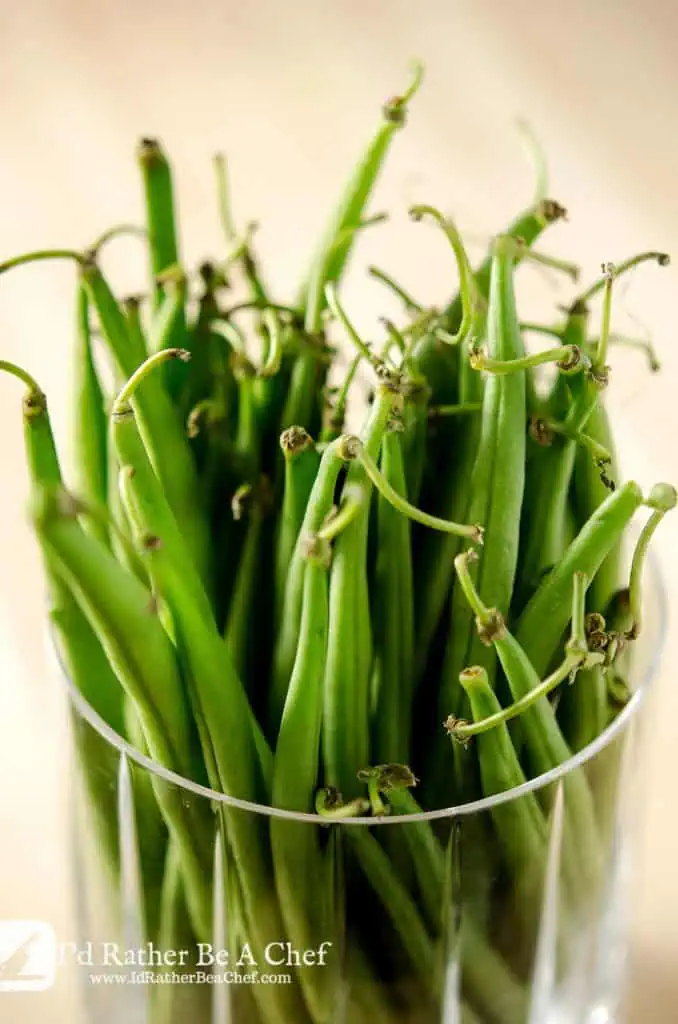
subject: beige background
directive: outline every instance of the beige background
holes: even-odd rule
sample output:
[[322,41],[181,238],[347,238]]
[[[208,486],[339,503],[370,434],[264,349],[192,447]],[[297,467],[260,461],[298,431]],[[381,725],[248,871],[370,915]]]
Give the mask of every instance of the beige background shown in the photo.
[[[403,210],[412,201],[434,201],[455,214],[463,227],[480,236],[498,229],[531,194],[531,178],[512,123],[518,113],[531,120],[550,156],[553,195],[570,208],[571,224],[549,236],[548,247],[581,261],[587,278],[605,261],[651,246],[678,254],[678,145],[676,141],[678,6],[667,0],[571,0],[567,3],[489,0],[408,2],[397,0],[262,2],[158,0],[1,0],[0,10],[0,258],[40,245],[84,245],[111,222],[140,217],[139,189],[131,150],[140,133],[161,135],[175,159],[187,258],[220,253],[210,163],[212,151],[224,147],[230,156],[238,213],[261,220],[260,248],[281,296],[297,282],[317,227],[378,116],[380,101],[402,86],[410,56],[428,62],[427,82],[382,182],[375,206],[395,209],[393,223],[364,241],[362,255],[382,261],[430,301],[442,301],[448,289],[449,256],[434,235],[409,226]],[[64,856],[64,739],[60,730],[59,701],[49,683],[42,641],[41,591],[37,559],[23,516],[26,488],[21,442],[19,388],[5,378],[0,381],[1,482],[0,545],[0,916],[50,919],[68,936],[69,879]],[[644,868],[637,899],[632,1022],[678,1020],[678,836],[674,783],[678,698],[669,669],[678,661],[675,629],[665,654],[659,706],[647,755],[648,797],[637,818],[643,832]],[[664,272],[641,269],[615,307],[618,326],[638,330],[624,310],[637,310],[663,356],[663,375],[650,378],[637,355],[620,353],[611,396],[629,469],[644,484],[678,477],[676,268]],[[72,269],[54,265],[19,272],[0,281],[0,352],[33,370],[49,394],[59,434],[67,442]],[[2,1021],[74,1021],[69,992],[58,990],[49,1004],[26,997]],[[672,603],[678,600],[678,526],[665,527],[659,547]],[[135,245],[119,242],[110,267],[121,288],[137,285],[141,269]],[[361,324],[369,329],[378,293],[354,270],[348,296]],[[521,284],[527,308],[536,313],[554,295],[538,274],[525,270]]]

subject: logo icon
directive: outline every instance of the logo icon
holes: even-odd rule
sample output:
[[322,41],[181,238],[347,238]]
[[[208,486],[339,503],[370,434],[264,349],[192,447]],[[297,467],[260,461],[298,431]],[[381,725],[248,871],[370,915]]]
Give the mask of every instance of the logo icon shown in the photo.
[[44,922],[34,921],[0,920],[0,994],[4,991],[43,991],[53,986],[55,980],[57,953],[56,937],[53,928]]

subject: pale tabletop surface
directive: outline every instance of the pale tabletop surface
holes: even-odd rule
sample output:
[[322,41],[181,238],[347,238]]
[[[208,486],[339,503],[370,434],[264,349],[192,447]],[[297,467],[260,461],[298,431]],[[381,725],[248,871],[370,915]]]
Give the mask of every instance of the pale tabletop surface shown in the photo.
[[[254,0],[118,0],[113,5],[81,0],[4,0],[0,17],[0,257],[47,245],[82,247],[110,223],[140,218],[140,196],[132,152],[137,137],[153,133],[166,141],[176,168],[187,259],[221,253],[210,162],[213,151],[224,147],[231,158],[234,191],[241,220],[261,220],[260,247],[280,295],[294,287],[320,222],[375,121],[381,100],[400,88],[413,55],[426,60],[429,75],[373,205],[396,210],[391,224],[365,241],[359,262],[378,258],[431,302],[445,299],[449,253],[409,226],[404,211],[414,200],[438,203],[480,239],[509,219],[531,197],[532,181],[513,126],[517,114],[531,121],[550,157],[552,194],[570,209],[570,226],[552,235],[553,251],[580,260],[586,279],[598,273],[599,263],[651,247],[678,254],[678,144],[676,140],[678,7],[663,0],[572,0],[568,3],[489,0],[360,0],[296,0],[291,5]],[[3,497],[0,510],[0,916],[53,920],[62,936],[69,931],[69,874],[65,853],[65,746],[57,693],[47,673],[39,565],[24,516],[27,485],[22,453],[19,390],[10,380],[0,380]],[[647,798],[638,811],[644,867],[636,895],[632,1024],[669,1024],[678,1020],[678,827],[674,792],[678,697],[670,668],[678,659],[675,628],[669,638],[647,752]],[[678,480],[677,338],[676,269],[639,271],[616,309],[620,328],[652,332],[664,370],[651,378],[638,354],[623,353],[615,379],[613,402],[627,467],[644,486],[660,479]],[[4,278],[0,290],[0,355],[19,360],[37,375],[50,398],[59,437],[68,435],[68,381],[72,331],[72,269],[47,264]],[[27,996],[8,1019],[0,1003],[0,1018],[9,1024],[76,1021],[68,991],[57,990],[48,1014]],[[678,526],[664,527],[659,547],[671,604],[678,603]],[[110,267],[121,289],[137,288],[141,269],[133,242],[119,242]],[[346,294],[364,327],[374,324],[374,292],[356,268]],[[538,274],[525,271],[520,286],[527,305],[554,299]],[[627,313],[639,310],[641,327]]]

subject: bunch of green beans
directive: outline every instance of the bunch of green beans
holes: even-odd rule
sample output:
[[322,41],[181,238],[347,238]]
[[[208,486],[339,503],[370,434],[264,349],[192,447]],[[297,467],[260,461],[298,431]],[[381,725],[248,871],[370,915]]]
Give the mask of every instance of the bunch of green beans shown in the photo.
[[[537,938],[554,803],[553,788],[538,789],[461,828],[422,820],[386,829],[342,825],[344,819],[431,811],[506,792],[565,763],[609,726],[632,690],[631,654],[642,625],[643,570],[650,538],[677,498],[672,486],[660,483],[648,493],[620,479],[603,394],[614,385],[612,303],[615,279],[644,261],[669,262],[654,251],[611,265],[550,324],[534,324],[517,314],[514,280],[521,264],[534,258],[576,279],[577,269],[532,247],[566,211],[542,193],[493,240],[483,263],[474,269],[456,225],[432,206],[414,206],[412,219],[432,221],[448,238],[458,271],[441,308],[424,307],[382,267],[369,272],[402,302],[402,316],[384,324],[384,342],[361,338],[340,299],[343,276],[361,231],[384,218],[367,216],[368,200],[423,77],[417,68],[409,90],[384,104],[380,125],[340,199],[307,276],[291,304],[272,295],[262,276],[250,229],[237,233],[223,157],[216,159],[218,206],[228,251],[194,273],[181,264],[171,165],[159,141],[144,139],[138,151],[146,224],[113,228],[84,251],[40,250],[0,263],[0,273],[39,259],[69,259],[77,271],[74,379],[75,464],[70,485],[59,464],[45,394],[31,374],[6,360],[0,366],[26,387],[23,409],[33,525],[43,557],[55,641],[72,682],[111,728],[164,768],[229,796],[315,817],[319,825],[207,807],[154,780],[136,781],[147,938],[161,942],[180,934],[207,943],[215,932],[212,868],[216,828],[233,867],[234,929],[258,951],[283,936],[301,950],[331,938],[342,948],[350,1020],[436,1022],[446,1010],[439,950],[453,956],[443,912],[462,876],[468,889],[460,946],[461,1019],[486,1024],[521,1024],[528,1019],[527,977]],[[610,793],[611,779],[578,771],[566,777],[562,865],[566,919],[578,920],[605,873],[606,840],[601,793]],[[241,1020],[275,1024],[330,1024],[343,986],[335,972],[299,970],[296,986],[257,987]],[[76,729],[79,758],[104,855],[114,873],[119,867],[115,800],[101,780],[100,749]],[[100,248],[118,234],[131,234],[147,247],[150,281],[135,300],[118,296],[100,266]],[[347,431],[360,378],[373,389],[362,429]],[[623,544],[630,522],[650,510],[633,551]],[[552,348],[527,348],[527,338],[551,335]],[[174,1019],[164,998],[158,1024]],[[471,870],[460,876],[458,843]]]

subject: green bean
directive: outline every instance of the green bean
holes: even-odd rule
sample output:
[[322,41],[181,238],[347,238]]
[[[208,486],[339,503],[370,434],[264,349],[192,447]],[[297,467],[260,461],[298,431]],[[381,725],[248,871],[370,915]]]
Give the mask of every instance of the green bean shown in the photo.
[[435,961],[433,945],[420,918],[417,906],[402,884],[387,855],[375,837],[366,829],[358,827],[346,828],[346,836],[354,850],[359,863],[371,886],[380,899],[402,943],[404,949],[428,990],[435,998]]
[[[104,398],[93,358],[89,319],[89,302],[84,288],[79,285],[77,300],[77,342],[75,354],[75,395],[76,413],[74,441],[77,492],[85,501],[100,505],[106,505],[108,487],[107,480],[108,463],[107,446],[107,416],[104,404]],[[109,543],[108,530],[105,524],[90,520],[88,527],[105,543]]]
[[[513,590],[518,554],[520,517],[524,490],[526,401],[524,375],[520,373],[503,376],[491,376],[485,383],[479,440],[471,480],[467,518],[472,522],[481,522],[485,528],[483,552],[477,575],[479,588],[491,604],[507,616]],[[445,653],[439,703],[439,714],[461,713],[465,701],[458,682],[460,671],[470,662],[486,669],[492,686],[496,670],[495,654],[480,644],[474,629],[470,609],[460,587],[454,586],[451,601],[451,628]],[[488,340],[490,356],[502,360],[519,358],[524,351],[516,314],[513,284],[514,247],[510,238],[501,237],[495,243],[488,315]],[[446,770],[447,754],[439,738],[433,750],[436,777]]]
[[[185,697],[172,646],[156,615],[150,593],[121,567],[97,539],[86,535],[72,515],[72,503],[63,490],[45,488],[38,496],[33,514],[36,532],[59,575],[72,590],[98,638],[124,689],[134,701],[142,723],[151,756],[166,767],[185,775],[190,772],[192,752],[191,729]],[[184,809],[178,791],[158,781],[156,795],[170,829],[181,847],[192,914],[201,934],[209,934],[210,905],[206,882],[206,866],[200,856],[206,825],[196,809]]]
[[155,304],[158,308],[162,301],[162,291],[157,282],[158,275],[180,262],[175,219],[175,205],[171,169],[165,153],[157,140],[145,138],[140,142],[137,154],[143,182],[152,280],[156,282],[155,297]]
[[325,375],[324,356],[324,341],[320,338],[303,338],[303,348],[293,363],[290,382],[281,417],[280,426],[282,431],[297,424],[304,427],[313,436],[316,432],[317,421],[321,418],[318,402],[318,387]]
[[[455,566],[461,587],[475,614],[478,634],[484,644],[491,644],[498,655],[514,700],[518,701],[540,686],[540,678],[525,649],[507,629],[503,618],[496,608],[489,608],[481,599],[468,570],[469,552],[456,557]],[[581,883],[578,890],[580,899],[588,884],[594,891],[600,880],[601,856],[592,795],[587,780],[581,771],[572,771],[565,781],[567,827],[564,836],[568,876]],[[553,707],[545,696],[522,712],[521,728],[530,765],[536,775],[543,774],[568,761],[572,753],[559,727]],[[541,800],[551,802],[553,793],[551,789],[540,792]],[[565,613],[566,621],[570,613],[570,602],[566,597],[568,608]],[[568,577],[572,594],[574,573]]]
[[[203,578],[209,582],[210,571],[204,510],[200,507],[196,471],[189,445],[168,396],[158,379],[150,377],[136,394],[135,403],[144,440],[172,507],[186,535]],[[75,260],[79,267],[80,278],[98,315],[101,329],[122,376],[128,378],[136,371],[135,346],[124,315],[111,290],[91,254],[82,255],[69,250],[45,250],[22,255],[0,264],[0,274],[15,266],[44,259],[61,258]]]
[[[223,792],[262,802],[268,798],[270,781],[270,753],[253,718],[241,683],[234,671],[225,644],[210,617],[205,615],[206,595],[198,600],[200,581],[190,569],[187,552],[182,549],[181,538],[148,463],[144,459],[134,420],[124,408],[131,388],[129,384],[114,407],[114,438],[124,472],[130,477],[138,513],[148,532],[144,539],[150,571],[172,614],[182,664],[185,672],[211,786]],[[245,911],[253,944],[262,949],[270,937],[282,934],[279,908],[271,892],[271,878],[261,834],[263,822],[255,816],[238,812],[223,813],[238,872],[242,877]],[[270,1007],[271,1020],[288,1021],[298,1010],[296,993],[290,992],[277,1009]]]
[[[131,345],[130,365],[138,365],[148,357],[149,351],[141,319],[141,300],[139,296],[129,296],[121,302],[126,322],[128,335]],[[118,377],[120,377],[120,371],[118,367]]]
[[408,376],[404,383],[406,399],[403,415],[403,428],[401,442],[405,472],[406,492],[410,500],[416,504],[420,503],[420,497],[424,480],[429,440],[430,411],[429,407],[430,389],[424,377]]
[[604,666],[596,665],[579,673],[571,686],[565,689],[558,708],[559,722],[571,750],[575,753],[583,749],[603,732],[608,723],[608,705],[607,682]]
[[[403,95],[389,100],[383,108],[384,123],[379,129],[363,158],[357,167],[330,221],[307,281],[303,286],[297,305],[305,309],[306,331],[312,335],[318,332],[325,301],[325,287],[328,282],[337,282],[340,278],[351,252],[354,236],[353,230],[360,220],[394,136],[405,122],[408,104],[420,86],[423,72],[421,67],[417,65],[414,70],[413,80],[409,88]],[[346,239],[340,245],[336,244],[339,237]]]
[[[546,821],[535,794],[529,793],[494,808],[491,813],[504,860],[513,878],[513,903],[522,925],[530,935],[538,920],[541,898],[541,888],[548,844],[548,833]],[[483,796],[490,796],[507,791],[525,782],[525,777],[507,726],[503,721],[488,733],[484,732],[477,736],[476,741]],[[474,723],[481,723],[501,714],[501,706],[490,686],[486,671],[478,666],[461,672],[460,682],[468,698]]]
[[154,613],[151,596],[139,582],[119,566],[96,539],[86,535],[74,517],[74,503],[64,491],[44,489],[34,513],[36,527],[48,548],[54,551],[60,574],[70,581],[124,686],[132,695],[139,709],[148,739],[167,766],[187,772],[189,766],[190,732],[184,695],[171,647]]
[[524,648],[538,675],[543,675],[548,667],[567,623],[571,582],[575,572],[583,572],[593,579],[601,564],[617,542],[634,514],[643,502],[643,496],[637,484],[630,482],[608,496],[606,500],[593,514],[567,549],[559,563],[545,577],[520,616],[516,628],[516,640]]
[[288,573],[320,462],[320,456],[310,436],[302,427],[292,426],[281,434],[280,442],[285,464],[283,500],[276,542],[275,577],[275,622],[280,623],[283,619],[286,584]]
[[[159,923],[164,860],[168,844],[168,831],[158,803],[153,785],[153,776],[145,769],[130,761],[134,802],[134,810],[143,889],[145,936],[152,937],[156,936]],[[133,701],[125,694],[125,731],[128,741],[146,756],[151,756],[145,737],[142,724]]]
[[317,534],[333,502],[338,478],[344,464],[337,451],[338,442],[331,442],[323,454],[307,504],[303,522],[297,538],[287,574],[282,616],[275,640],[268,721],[268,736],[273,739],[277,734],[296,655],[302,614],[303,584],[306,565],[305,558],[306,538]]
[[[512,974],[500,955],[488,943],[469,912],[462,915],[460,943],[463,988],[473,1003],[492,1015],[501,1014],[501,1020],[506,1013],[511,1024],[520,1024],[524,1018],[525,995],[519,982]],[[422,904],[428,918],[434,925],[435,934],[446,928],[448,915],[455,913],[449,903],[452,894],[445,894],[445,853],[429,822],[418,822],[397,827],[403,831],[420,887]],[[408,789],[396,789],[389,796],[389,802],[398,814],[421,814],[421,809]],[[399,877],[395,874],[392,879],[400,886]],[[385,903],[388,897],[385,891],[382,898]],[[352,828],[347,831],[351,834],[357,830]]]
[[[504,710],[490,687],[486,671],[479,666],[463,670],[459,679],[468,696],[474,723],[483,723],[497,718],[490,735],[485,728],[477,736],[477,747],[484,795],[488,797],[524,784],[525,777],[506,725],[506,718],[498,719]],[[531,865],[537,870],[545,855],[547,837],[546,822],[533,793],[498,807],[491,811],[499,836],[512,869],[519,873]],[[446,726],[452,736],[466,738],[467,732],[458,733],[456,722]]]
[[[323,700],[322,684],[327,645],[328,623],[328,571],[324,545],[319,545],[315,551],[309,545],[304,576],[302,614],[298,646],[277,741],[273,774],[272,801],[274,806],[305,812],[312,811],[312,794],[317,789]],[[315,948],[318,943],[333,938],[331,896],[332,880],[328,875],[330,863],[323,851],[318,828],[312,825],[272,819],[270,829],[276,884],[288,937],[295,948]],[[315,1022],[332,1020],[330,1003],[334,1000],[333,988],[321,972],[302,970],[299,977]],[[325,512],[331,509],[332,495],[327,494]]]
[[[574,506],[578,524],[581,527],[609,495],[609,486],[603,481],[600,468],[587,451],[580,448],[576,453],[573,476],[573,490]],[[611,551],[602,564],[593,581],[590,594],[592,608],[603,610],[620,584],[622,565],[622,545],[620,541]],[[606,449],[610,457],[605,469],[605,474],[619,483],[620,475],[609,419],[602,401],[597,403],[587,421],[587,432],[594,441]]]
[[244,502],[246,506],[246,531],[227,614],[224,636],[234,670],[253,702],[254,698],[255,673],[253,644],[255,639],[253,625],[257,619],[255,607],[258,587],[263,566],[261,553],[265,497],[260,483]]
[[[461,543],[456,538],[427,533],[421,539],[416,558],[416,583],[417,647],[415,659],[415,679],[420,682],[427,666],[432,641],[438,627],[451,584],[453,559]],[[470,371],[468,355],[476,333],[483,331],[483,317],[467,255],[455,227],[432,207],[416,207],[409,213],[419,217],[425,215],[432,216],[444,230],[452,246],[459,270],[462,311],[461,323],[457,334],[461,336],[465,324],[465,337],[461,338],[459,384],[461,402],[473,401],[482,397],[482,382],[479,375]],[[444,518],[456,521],[465,520],[468,504],[465,481],[470,475],[475,459],[480,423],[479,422],[461,427],[461,437],[457,424],[451,424],[443,434],[440,447],[431,452],[432,460],[437,462],[436,455],[445,460],[447,472],[443,481],[433,480],[434,495]],[[444,404],[439,409],[453,408]]]
[[[371,483],[362,461],[354,461],[347,474],[346,483],[361,489],[365,497],[364,505],[359,514],[340,535],[334,546],[330,578],[330,620],[325,683],[325,712],[323,734],[323,753],[327,783],[341,791],[349,799],[357,794],[356,772],[370,763],[369,750],[370,705],[369,690],[372,662],[372,648],[367,571],[367,540]],[[377,455],[389,420],[402,404],[402,398],[390,383],[382,383],[378,388],[364,432],[364,448],[368,456]],[[344,437],[336,445],[341,458],[346,456]]]
[[[395,762],[407,763],[410,756],[410,731],[413,706],[412,671],[414,632],[414,617],[409,523],[387,499],[379,494],[378,503],[377,551],[373,600],[375,622],[374,687],[376,706],[373,730],[373,746],[375,758],[382,763]],[[399,433],[392,429],[385,433],[382,444],[381,466],[384,479],[402,496],[406,493],[405,475]]]
[[162,275],[163,291],[150,325],[148,341],[148,352],[152,354],[166,348],[177,347],[177,341],[186,342],[185,304],[187,292],[187,282],[185,274],[180,267],[174,266],[171,272],[167,271]]
[[[124,731],[122,715],[122,695],[120,686],[87,621],[81,612],[71,592],[58,576],[55,568],[46,557],[51,618],[57,631],[60,650],[75,683],[95,709],[119,735]],[[41,494],[43,488],[56,488],[62,486],[63,481],[49,416],[46,397],[35,380],[21,368],[5,360],[0,360],[0,371],[8,373],[23,382],[28,387],[23,404],[24,440],[32,491]]]
[[[577,447],[574,441],[558,437],[553,439],[551,446],[536,454],[535,463],[528,471],[529,493],[530,498],[525,535],[525,543],[521,557],[521,590],[528,593],[532,592],[545,572],[554,566],[562,557],[565,551],[566,521],[568,513],[568,497]],[[576,348],[581,351],[586,339],[587,317],[586,313],[578,313],[569,319],[564,337]],[[557,409],[562,399],[562,386],[559,382],[552,391],[548,403],[548,409]],[[566,424],[571,420],[568,413]]]

